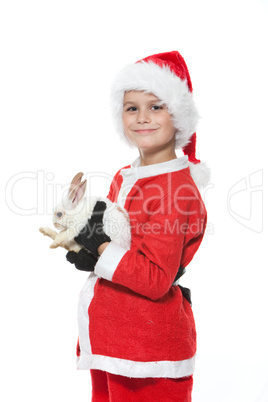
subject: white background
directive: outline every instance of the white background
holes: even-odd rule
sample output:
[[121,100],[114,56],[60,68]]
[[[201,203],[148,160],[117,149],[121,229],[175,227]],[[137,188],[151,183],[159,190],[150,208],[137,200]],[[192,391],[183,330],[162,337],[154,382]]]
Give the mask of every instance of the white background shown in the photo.
[[2,238],[0,282],[1,329],[0,334],[1,398],[4,402],[26,399],[30,401],[90,401],[90,373],[76,370],[75,346],[77,337],[76,310],[78,294],[88,274],[79,272],[66,262],[64,250],[49,250],[50,241],[38,232],[39,226],[50,225],[52,207],[73,175],[79,171],[87,173],[90,178],[89,193],[107,194],[111,176],[120,168],[130,163],[138,154],[119,141],[112,124],[109,108],[109,89],[115,73],[125,65],[157,52],[179,50],[187,62],[193,83],[196,102],[202,118],[197,131],[197,157],[208,163],[212,171],[211,183],[203,192],[208,212],[208,230],[200,249],[188,268],[183,284],[191,288],[198,335],[198,349],[193,398],[193,402],[264,402],[268,400],[267,363],[268,356],[267,295],[267,261],[266,257],[267,225],[264,221],[265,182],[267,169],[267,27],[268,5],[266,0],[188,1],[89,1],[71,0],[21,1],[7,0],[1,2],[0,17],[1,54],[0,73],[2,161],[1,175],[2,197]]

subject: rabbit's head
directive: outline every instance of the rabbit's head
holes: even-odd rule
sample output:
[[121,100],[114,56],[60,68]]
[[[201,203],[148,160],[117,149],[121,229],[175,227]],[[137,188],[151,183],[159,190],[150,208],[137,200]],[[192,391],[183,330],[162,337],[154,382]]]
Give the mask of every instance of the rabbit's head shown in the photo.
[[82,177],[83,173],[79,172],[73,179],[71,183],[66,197],[58,204],[54,210],[53,219],[53,223],[56,228],[60,230],[66,229],[78,224],[78,217],[80,213],[83,208],[85,200],[84,196],[86,188],[86,180],[81,182]]

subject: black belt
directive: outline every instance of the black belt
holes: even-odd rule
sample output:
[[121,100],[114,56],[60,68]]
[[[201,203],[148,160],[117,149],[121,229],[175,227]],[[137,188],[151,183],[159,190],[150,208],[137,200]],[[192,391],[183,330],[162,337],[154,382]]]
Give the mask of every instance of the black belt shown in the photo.
[[[184,298],[192,305],[191,298],[191,292],[189,288],[184,287],[180,285],[177,285],[180,289]],[[176,275],[174,282],[175,283],[185,272],[186,271],[184,267],[180,267]]]

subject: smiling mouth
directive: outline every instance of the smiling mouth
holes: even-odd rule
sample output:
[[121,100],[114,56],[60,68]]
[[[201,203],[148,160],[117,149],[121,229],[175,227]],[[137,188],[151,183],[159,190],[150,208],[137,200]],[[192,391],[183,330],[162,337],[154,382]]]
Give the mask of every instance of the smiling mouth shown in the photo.
[[133,131],[139,134],[149,134],[157,130],[155,129],[138,129],[140,130],[135,130]]

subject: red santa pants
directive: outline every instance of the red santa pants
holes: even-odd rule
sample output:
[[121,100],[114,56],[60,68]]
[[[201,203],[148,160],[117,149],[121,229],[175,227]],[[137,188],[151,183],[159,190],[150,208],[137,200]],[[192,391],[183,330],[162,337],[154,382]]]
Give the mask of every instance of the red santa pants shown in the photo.
[[112,374],[98,370],[91,370],[92,388],[92,402],[167,402],[171,401],[184,402],[191,402],[191,395],[193,383],[193,379],[192,376],[178,379],[162,378],[130,378]]

